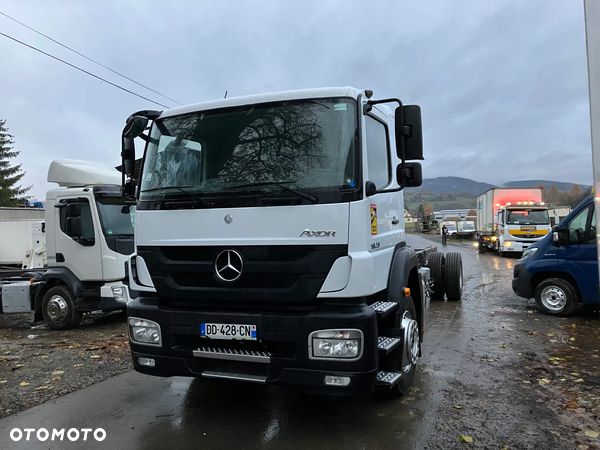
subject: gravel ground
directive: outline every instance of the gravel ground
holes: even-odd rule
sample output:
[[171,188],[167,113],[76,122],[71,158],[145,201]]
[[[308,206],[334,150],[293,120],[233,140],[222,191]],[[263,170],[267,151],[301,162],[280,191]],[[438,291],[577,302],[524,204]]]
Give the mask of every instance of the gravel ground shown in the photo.
[[42,324],[34,324],[32,315],[0,315],[0,419],[83,388],[119,374],[132,370],[125,318],[125,314],[120,312],[111,314],[85,317],[80,326],[68,331],[52,331]]

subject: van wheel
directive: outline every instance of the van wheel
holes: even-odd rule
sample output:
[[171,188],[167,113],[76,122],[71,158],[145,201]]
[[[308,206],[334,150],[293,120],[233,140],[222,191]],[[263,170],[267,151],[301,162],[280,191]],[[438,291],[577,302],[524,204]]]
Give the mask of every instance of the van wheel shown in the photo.
[[448,300],[453,301],[460,301],[462,297],[463,285],[463,273],[462,258],[460,253],[453,252],[445,255],[444,274],[444,286]]
[[572,313],[578,307],[578,299],[576,291],[570,283],[565,280],[558,278],[548,278],[537,285],[535,292],[535,300],[540,309],[546,314],[556,316],[566,316]]
[[432,290],[431,299],[436,300],[443,300],[445,291],[444,290],[444,263],[445,259],[443,253],[435,252],[429,253],[428,262],[428,266],[430,270],[431,276],[434,282],[433,288]]
[[47,291],[42,302],[42,312],[44,319],[50,328],[60,330],[70,329],[76,327],[82,319],[82,313],[75,310],[75,306],[74,297],[70,290],[65,286],[55,286]]

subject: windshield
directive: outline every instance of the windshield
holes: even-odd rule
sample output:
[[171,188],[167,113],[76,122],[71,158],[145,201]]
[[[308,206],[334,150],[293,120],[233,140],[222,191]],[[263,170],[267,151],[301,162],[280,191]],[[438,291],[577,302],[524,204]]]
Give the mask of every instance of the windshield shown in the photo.
[[525,209],[513,210],[507,210],[507,216],[506,225],[549,225],[549,216],[547,210],[539,210],[527,208]]
[[104,235],[134,235],[135,205],[124,205],[121,199],[97,199],[97,206]]
[[272,191],[290,194],[280,184],[305,191],[335,191],[355,189],[357,182],[357,167],[355,147],[357,127],[356,101],[346,98],[283,102],[274,104],[248,106],[213,112],[199,112],[157,120],[152,128],[151,138],[147,148],[142,175],[140,200],[158,199],[182,195],[181,191],[172,187],[180,187],[195,195],[222,195],[237,196],[243,191]]

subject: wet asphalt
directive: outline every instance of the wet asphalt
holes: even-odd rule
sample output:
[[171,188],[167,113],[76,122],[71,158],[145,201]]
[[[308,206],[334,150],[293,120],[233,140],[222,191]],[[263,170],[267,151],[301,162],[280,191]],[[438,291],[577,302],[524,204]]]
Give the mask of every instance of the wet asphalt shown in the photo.
[[[336,398],[313,396],[290,390],[243,383],[182,378],[163,379],[129,372],[0,421],[0,449],[54,449],[71,448],[100,449],[307,449],[378,449],[457,448],[467,444],[457,442],[460,434],[472,435],[476,441],[471,445],[481,448],[548,448],[563,448],[559,437],[552,435],[556,441],[540,439],[539,426],[556,427],[551,411],[536,411],[529,407],[534,390],[519,394],[523,382],[515,379],[522,375],[519,349],[511,349],[517,333],[529,329],[517,330],[519,321],[532,317],[531,309],[538,316],[533,302],[519,299],[511,293],[510,282],[516,258],[501,258],[491,254],[478,255],[472,241],[437,246],[443,252],[461,252],[464,267],[465,285],[462,302],[433,301],[427,304],[425,338],[423,353],[411,392],[401,398],[389,400],[374,397]],[[105,441],[67,442],[10,441],[9,432],[14,428],[103,428],[107,434]],[[412,235],[407,238],[409,244],[417,248],[433,245],[431,240]],[[535,341],[529,349],[533,359],[545,351]],[[542,318],[543,325],[550,327],[554,323]],[[485,302],[493,297],[494,303],[488,307]],[[473,405],[470,414],[467,410],[470,401]],[[533,324],[540,324],[539,319],[531,319]],[[504,299],[510,299],[504,311]],[[528,420],[538,424],[529,427]]]

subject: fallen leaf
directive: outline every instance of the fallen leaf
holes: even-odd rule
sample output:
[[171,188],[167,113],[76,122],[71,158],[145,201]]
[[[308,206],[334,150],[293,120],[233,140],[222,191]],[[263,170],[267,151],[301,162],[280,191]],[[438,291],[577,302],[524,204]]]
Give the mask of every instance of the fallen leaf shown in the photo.
[[498,347],[500,348],[506,348],[506,344],[504,342],[503,344]]
[[589,437],[596,438],[599,436],[599,433],[593,430],[586,430],[585,433],[585,435]]
[[577,340],[573,337],[572,337],[568,340],[573,341]]
[[577,373],[571,373],[572,376],[578,376],[581,374]]
[[495,360],[491,359],[487,359],[488,362],[492,362]]
[[560,433],[555,431],[551,431],[551,433],[557,436],[558,436],[562,435]]
[[82,364],[75,364],[74,367],[81,367],[84,365]]
[[529,335],[537,335],[537,332],[533,331],[531,331],[530,330]]
[[42,355],[39,357],[43,359],[48,358],[49,355],[45,354],[46,355]]
[[81,346],[81,344],[77,343],[76,342],[73,346],[73,347],[78,348],[82,347]]
[[560,381],[566,381],[566,379],[565,378],[561,378]]
[[585,381],[581,378],[580,378],[576,380],[574,380],[574,382],[579,383],[583,382]]
[[550,340],[549,342],[553,343],[557,343],[559,341],[555,340]]
[[528,311],[529,314],[533,314],[533,311]]
[[553,334],[552,333],[548,333],[547,336],[553,336]]
[[587,445],[580,445],[577,447],[581,450],[588,450],[589,448],[589,446]]
[[544,385],[549,384],[550,382],[550,380],[546,379],[541,379],[537,381],[539,382],[538,383],[543,386]]
[[549,360],[552,361],[565,361],[565,358],[557,357],[550,357]]
[[47,386],[41,386],[35,389],[36,390],[46,390],[47,388]]
[[578,402],[576,401],[569,401],[566,407],[566,409],[573,410],[578,408]]
[[576,326],[576,324],[574,324],[571,326],[575,328]]
[[49,386],[48,389],[51,390],[51,389],[55,389],[55,386]]
[[524,380],[523,383],[526,384],[531,384],[531,381]]
[[461,442],[472,443],[473,440],[472,437],[465,435],[460,435],[458,440]]
[[455,405],[454,408],[457,409],[462,409],[462,406],[459,405]]
[[64,374],[64,371],[60,370],[58,370],[53,372],[52,371],[52,375],[60,375]]
[[0,384],[8,383],[7,382],[7,380],[0,380]]
[[519,356],[522,356],[522,353],[518,353]]
[[22,382],[21,381],[20,386],[26,386],[30,384],[31,383],[26,382]]
[[90,358],[96,359],[101,357],[98,355],[92,355]]

